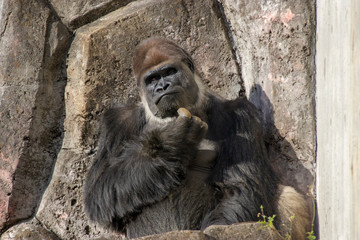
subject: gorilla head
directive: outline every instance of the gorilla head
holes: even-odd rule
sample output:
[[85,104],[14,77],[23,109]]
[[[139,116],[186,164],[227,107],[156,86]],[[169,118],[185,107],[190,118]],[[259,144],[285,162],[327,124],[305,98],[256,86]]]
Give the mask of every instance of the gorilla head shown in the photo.
[[177,111],[180,107],[189,108],[197,103],[199,93],[199,88],[198,84],[195,80],[195,70],[193,61],[187,52],[169,40],[161,38],[152,38],[141,43],[137,48],[134,59],[134,71],[140,91],[140,95],[144,104],[153,115],[159,118],[175,117]]

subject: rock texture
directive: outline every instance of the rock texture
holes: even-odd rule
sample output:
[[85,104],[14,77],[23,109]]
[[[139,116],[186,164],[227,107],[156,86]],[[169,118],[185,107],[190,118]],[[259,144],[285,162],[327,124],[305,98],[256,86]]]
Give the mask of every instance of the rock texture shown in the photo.
[[78,0],[74,1],[62,0],[49,0],[52,6],[62,21],[69,29],[74,30],[86,24],[91,22],[104,15],[125,5],[132,0]]
[[10,229],[1,236],[1,240],[60,240],[55,234],[48,230],[44,228],[41,224],[36,218],[31,221],[19,224],[14,227]]
[[44,195],[38,211],[36,217],[41,223],[56,234],[61,239],[92,239],[101,237],[105,237],[111,239],[121,239],[121,236],[106,230],[89,222],[83,212],[83,207],[82,188],[86,174],[88,165],[91,161],[91,154],[82,149],[62,149],[59,154],[51,182]]
[[234,224],[229,226],[219,225],[214,225],[207,228],[203,231],[178,231],[170,232],[163,234],[152,235],[139,238],[135,240],[165,240],[169,239],[184,240],[244,240],[260,240],[264,239],[271,240],[278,240],[283,239],[277,231],[264,226],[259,223],[250,223],[246,223]]
[[1,1],[0,48],[0,165],[0,230],[19,221],[33,216],[41,198],[43,192],[47,186],[61,141],[62,133],[63,95],[65,84],[64,78],[61,72],[61,63],[63,62],[70,36],[68,32],[60,22],[56,20],[47,6],[37,0]]
[[230,240],[253,240],[258,239],[277,240],[284,239],[276,230],[266,227],[259,223],[253,223],[246,223],[234,224],[229,226],[219,225],[214,225],[209,227],[204,230],[204,234],[210,239],[223,240],[223,239]]
[[[205,83],[221,96],[231,99],[246,94],[252,102],[261,109],[264,119],[264,130],[266,134],[272,161],[286,182],[305,192],[313,182],[315,149],[314,90],[313,72],[314,2],[295,0],[288,1],[274,0],[267,1],[233,0],[137,0],[80,0],[76,1],[54,0],[15,0],[0,2],[0,227],[1,239],[122,239],[120,235],[104,229],[88,221],[83,212],[82,188],[86,174],[96,150],[100,117],[105,109],[127,101],[138,101],[138,96],[131,68],[132,56],[135,47],[142,39],[155,35],[171,38],[190,52]],[[236,239],[245,236],[249,239],[276,239],[272,233],[263,229],[259,232],[255,223],[226,226],[213,226],[204,231],[183,231],[142,238],[145,239]]]
[[207,240],[208,238],[203,232],[199,231],[192,231],[186,230],[188,231],[178,231],[170,232],[163,234],[159,234],[147,236],[135,239],[138,240],[165,240],[169,239],[186,240]]

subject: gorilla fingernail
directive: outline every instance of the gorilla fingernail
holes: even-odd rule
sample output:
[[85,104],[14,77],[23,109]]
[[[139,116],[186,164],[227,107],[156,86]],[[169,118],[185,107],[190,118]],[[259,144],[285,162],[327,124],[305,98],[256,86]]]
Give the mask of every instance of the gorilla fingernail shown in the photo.
[[177,112],[178,112],[178,115],[184,117],[191,118],[191,114],[187,109],[183,108],[179,108]]

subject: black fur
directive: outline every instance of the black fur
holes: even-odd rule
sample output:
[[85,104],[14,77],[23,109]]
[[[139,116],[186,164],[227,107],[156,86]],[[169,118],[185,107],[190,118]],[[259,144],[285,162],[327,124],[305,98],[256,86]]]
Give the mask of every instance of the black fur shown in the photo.
[[211,94],[206,94],[207,99],[202,109],[190,110],[192,114],[198,116],[209,125],[205,138],[217,143],[217,154],[215,162],[211,167],[211,173],[205,182],[187,176],[188,170],[196,155],[198,146],[202,138],[203,130],[199,123],[190,119],[180,117],[164,126],[156,127],[147,122],[143,105],[128,105],[113,109],[105,113],[103,126],[97,155],[88,175],[85,187],[85,210],[91,219],[122,232],[126,232],[128,237],[134,237],[180,229],[201,229],[213,224],[229,224],[237,222],[258,220],[257,214],[260,210],[260,205],[264,206],[265,214],[269,215],[275,212],[276,193],[279,181],[269,164],[263,142],[261,126],[257,111],[253,105],[244,98],[231,101],[222,100]]

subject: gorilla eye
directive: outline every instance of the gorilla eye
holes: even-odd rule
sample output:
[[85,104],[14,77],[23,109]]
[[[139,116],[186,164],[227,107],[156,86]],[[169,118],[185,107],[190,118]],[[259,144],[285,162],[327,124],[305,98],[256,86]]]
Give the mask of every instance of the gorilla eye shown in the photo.
[[145,80],[146,85],[150,84],[155,81],[157,81],[161,79],[161,76],[157,74],[152,75],[148,76]]

